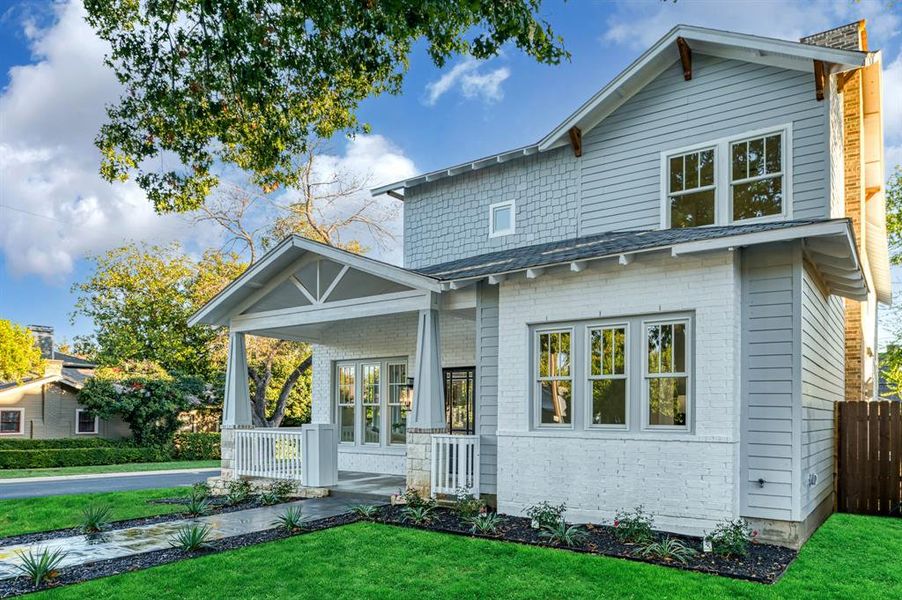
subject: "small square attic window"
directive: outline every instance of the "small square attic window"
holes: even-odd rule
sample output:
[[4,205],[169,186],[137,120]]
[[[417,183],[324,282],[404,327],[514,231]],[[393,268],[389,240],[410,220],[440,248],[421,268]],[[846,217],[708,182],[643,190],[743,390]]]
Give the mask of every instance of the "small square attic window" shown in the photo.
[[495,237],[507,235],[514,233],[515,229],[515,205],[514,201],[506,201],[490,205],[489,226],[489,237]]

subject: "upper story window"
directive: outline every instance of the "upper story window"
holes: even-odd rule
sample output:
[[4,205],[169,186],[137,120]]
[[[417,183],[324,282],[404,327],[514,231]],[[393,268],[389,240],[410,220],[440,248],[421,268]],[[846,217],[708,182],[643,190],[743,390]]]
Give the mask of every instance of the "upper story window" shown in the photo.
[[507,235],[514,233],[515,229],[515,204],[513,200],[492,204],[489,209],[489,237],[495,237]]
[[726,224],[788,217],[791,211],[789,193],[791,189],[789,155],[791,125],[733,136],[692,147],[662,153],[662,227],[675,228]]

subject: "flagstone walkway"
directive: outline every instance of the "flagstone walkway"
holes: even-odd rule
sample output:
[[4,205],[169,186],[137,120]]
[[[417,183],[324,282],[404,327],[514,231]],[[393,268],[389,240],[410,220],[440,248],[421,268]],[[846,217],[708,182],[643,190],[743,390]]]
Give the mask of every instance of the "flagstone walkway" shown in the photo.
[[313,520],[334,516],[347,512],[349,506],[358,503],[382,504],[384,500],[375,500],[373,496],[343,493],[326,497],[220,514],[106,531],[96,536],[81,535],[51,539],[33,543],[13,545],[0,548],[0,580],[11,578],[21,574],[17,568],[22,562],[19,553],[31,551],[39,553],[45,549],[52,550],[61,549],[67,554],[59,566],[64,567],[137,554],[171,547],[170,539],[182,526],[195,523],[209,526],[211,539],[219,539],[246,534],[273,528],[273,522],[291,506],[301,506],[303,515],[306,519]]

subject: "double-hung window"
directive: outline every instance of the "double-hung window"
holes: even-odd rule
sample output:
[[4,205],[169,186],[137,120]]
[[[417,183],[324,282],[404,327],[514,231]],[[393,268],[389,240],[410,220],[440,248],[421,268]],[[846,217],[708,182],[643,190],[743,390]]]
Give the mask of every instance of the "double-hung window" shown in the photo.
[[647,345],[645,365],[645,374],[647,410],[647,427],[671,427],[686,428],[688,423],[688,393],[689,385],[687,348],[687,322],[683,321],[645,323]]
[[791,125],[778,127],[729,137],[692,147],[662,153],[662,222],[665,227],[678,228],[711,225],[724,225],[752,220],[771,219],[790,215],[791,165],[789,149],[791,145]]
[[99,417],[92,415],[87,409],[76,409],[76,434],[97,434],[99,430]]
[[408,392],[406,370],[407,366],[405,362],[388,363],[388,396],[389,418],[389,444],[406,444],[406,429],[407,409],[404,402]]
[[24,430],[24,409],[18,408],[13,409],[6,409],[0,410],[0,435],[12,435],[23,434]]
[[536,354],[538,361],[536,372],[536,384],[538,404],[538,410],[541,425],[571,425],[573,416],[572,379],[571,365],[572,347],[572,333],[570,329],[540,331],[537,336],[538,347]]
[[627,422],[627,327],[619,326],[592,327],[588,328],[589,350],[588,380],[590,404],[588,426],[607,426],[624,427]]
[[340,441],[354,443],[356,438],[355,432],[356,380],[356,365],[340,365],[337,370],[338,380],[338,394],[337,398],[338,410],[338,422],[340,429]]
[[669,206],[671,227],[690,227],[715,224],[716,206],[715,169],[715,148],[708,148],[697,151],[669,157]]
[[336,422],[339,426],[340,441],[348,445],[384,446],[391,445],[402,445],[406,443],[406,421],[408,410],[408,387],[406,359],[367,359],[356,361],[340,361],[335,368],[335,396]]
[[380,364],[361,364],[362,378],[363,433],[363,444],[378,444],[380,440],[380,426],[381,368]]

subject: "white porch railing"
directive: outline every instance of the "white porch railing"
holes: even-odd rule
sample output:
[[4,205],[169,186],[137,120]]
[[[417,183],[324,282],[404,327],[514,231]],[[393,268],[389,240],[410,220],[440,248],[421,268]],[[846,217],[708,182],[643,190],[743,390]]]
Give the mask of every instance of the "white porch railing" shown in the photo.
[[432,439],[431,487],[433,496],[437,494],[454,494],[460,489],[467,489],[475,496],[479,497],[480,465],[480,447],[478,435],[461,435],[433,434]]
[[262,428],[258,429],[240,429],[235,431],[234,470],[238,476],[243,476],[279,479],[301,480],[302,458],[303,434],[301,428]]

